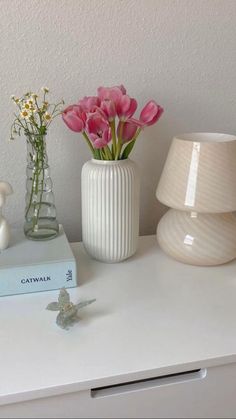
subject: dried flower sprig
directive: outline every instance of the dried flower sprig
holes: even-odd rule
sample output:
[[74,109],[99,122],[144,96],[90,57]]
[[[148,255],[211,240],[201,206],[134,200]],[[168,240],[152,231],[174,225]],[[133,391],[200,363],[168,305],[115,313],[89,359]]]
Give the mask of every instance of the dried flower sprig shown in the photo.
[[19,97],[12,95],[11,98],[17,108],[17,112],[14,112],[14,120],[11,127],[11,134],[10,139],[14,140],[16,135],[21,135],[22,131],[26,135],[30,135],[34,134],[45,135],[47,132],[47,130],[53,119],[62,113],[62,107],[64,104],[64,100],[62,100],[56,104],[48,102],[47,97],[49,90],[46,86],[41,88],[42,93],[40,94],[35,93],[31,92],[26,92],[23,96]]

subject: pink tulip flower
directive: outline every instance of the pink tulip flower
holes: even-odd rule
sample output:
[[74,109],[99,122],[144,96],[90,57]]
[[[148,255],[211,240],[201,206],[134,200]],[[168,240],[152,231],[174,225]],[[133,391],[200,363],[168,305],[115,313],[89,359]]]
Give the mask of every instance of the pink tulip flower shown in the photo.
[[133,98],[131,98],[127,95],[122,95],[119,101],[116,106],[117,114],[120,119],[124,121],[125,120],[132,117],[135,112],[137,108],[137,101]]
[[111,121],[116,117],[116,108],[114,102],[111,100],[106,99],[108,100],[103,100],[101,103],[100,108],[104,113],[110,122]]
[[85,127],[86,119],[86,115],[83,111],[79,105],[72,105],[68,107],[63,111],[62,116],[63,120],[68,127],[70,129],[75,132],[80,132],[84,131]]
[[143,125],[147,126],[152,125],[158,121],[164,110],[161,106],[160,106],[153,100],[151,100],[145,105],[141,112],[140,117],[140,122],[144,124]]
[[78,104],[80,105],[83,110],[83,111],[87,113],[88,112],[94,112],[96,108],[100,106],[100,99],[96,96],[85,96],[83,99],[79,100]]
[[122,125],[120,121],[117,128],[117,134],[119,138],[120,136],[123,143],[124,143],[128,142],[132,140],[137,131],[137,125],[131,122],[124,122],[123,124],[123,128],[121,131],[121,127]]
[[86,125],[89,135],[89,136],[92,141],[95,148],[101,148],[107,146],[111,139],[111,129],[108,121],[102,117],[100,113],[96,112],[89,115],[87,121]]
[[107,130],[103,131],[102,135],[100,138],[98,135],[94,134],[90,134],[90,137],[92,141],[93,145],[95,149],[99,149],[107,146],[111,139],[111,130],[110,128]]
[[101,101],[108,100],[109,100],[113,101],[115,105],[117,104],[122,96],[122,95],[126,94],[126,90],[122,84],[121,86],[107,87],[99,87],[97,91],[98,92],[98,96]]

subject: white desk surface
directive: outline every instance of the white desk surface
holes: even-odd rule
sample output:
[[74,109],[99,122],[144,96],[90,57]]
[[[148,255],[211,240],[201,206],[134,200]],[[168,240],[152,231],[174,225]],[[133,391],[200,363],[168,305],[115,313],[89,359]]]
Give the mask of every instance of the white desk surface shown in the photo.
[[220,267],[207,268],[195,267],[181,264],[164,255],[157,245],[155,236],[145,236],[140,238],[139,249],[135,256],[120,264],[105,264],[92,260],[86,255],[82,244],[73,244],[72,248],[78,260],[78,270],[81,286],[69,291],[73,302],[85,299],[97,298],[97,302],[80,311],[81,321],[68,331],[61,330],[55,323],[57,312],[49,312],[45,308],[49,302],[57,299],[58,291],[22,295],[0,298],[0,404],[4,404],[97,387],[221,364],[236,362],[236,261]]

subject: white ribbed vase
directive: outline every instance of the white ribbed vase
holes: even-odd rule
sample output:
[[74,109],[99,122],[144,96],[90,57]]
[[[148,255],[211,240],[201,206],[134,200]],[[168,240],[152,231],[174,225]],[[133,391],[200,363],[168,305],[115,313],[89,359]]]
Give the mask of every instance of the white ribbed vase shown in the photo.
[[138,242],[139,228],[139,197],[140,183],[139,172],[136,164],[132,160],[106,161],[92,159],[84,164],[82,171],[82,228],[83,242],[86,250],[92,257],[98,260],[109,263],[119,262],[128,258],[136,252]]

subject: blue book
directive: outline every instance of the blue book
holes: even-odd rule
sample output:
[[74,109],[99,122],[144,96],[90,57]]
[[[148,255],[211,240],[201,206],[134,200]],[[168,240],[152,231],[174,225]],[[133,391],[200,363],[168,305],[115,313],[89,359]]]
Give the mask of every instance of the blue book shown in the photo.
[[59,289],[63,287],[69,288],[77,286],[76,261],[62,226],[60,226],[60,231],[58,236],[54,239],[46,241],[33,241],[26,239],[22,230],[12,230],[12,234],[10,246],[0,253],[0,296],[12,295],[52,290]]

